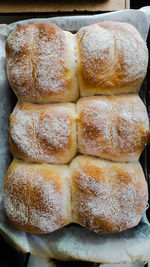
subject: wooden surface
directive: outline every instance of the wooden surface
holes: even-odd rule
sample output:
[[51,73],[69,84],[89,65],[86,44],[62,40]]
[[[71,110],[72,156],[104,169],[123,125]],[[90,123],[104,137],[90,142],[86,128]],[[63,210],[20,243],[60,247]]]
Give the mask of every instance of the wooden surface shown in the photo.
[[130,9],[130,0],[126,0],[125,6],[126,4],[126,9]]
[[0,13],[9,13],[30,12],[51,12],[62,11],[60,12],[73,11],[75,10],[80,11],[113,11],[125,9],[129,8],[129,4],[130,0],[85,0],[87,1],[81,0],[50,0],[23,0],[25,1],[19,0],[0,0]]

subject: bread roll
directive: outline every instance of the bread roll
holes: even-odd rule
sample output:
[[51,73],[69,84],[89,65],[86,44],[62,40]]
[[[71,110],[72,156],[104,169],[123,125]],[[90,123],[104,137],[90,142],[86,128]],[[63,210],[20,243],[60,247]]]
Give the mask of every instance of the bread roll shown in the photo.
[[23,161],[19,160],[14,160],[10,166],[4,181],[3,190],[3,202],[5,213],[7,217],[13,225],[23,231],[31,233],[46,233],[51,232],[69,223],[70,221],[71,214],[71,210],[70,189],[68,183],[69,174],[68,167],[64,165],[62,166],[57,165],[35,164],[27,163]]
[[24,159],[28,161],[38,162],[45,163],[49,163],[62,164],[67,163],[75,156],[77,148],[76,125],[76,121],[75,104],[70,103],[56,104],[48,104],[42,105],[18,102],[13,112],[10,117],[10,149],[12,153],[15,157]]
[[[105,22],[82,28],[76,35],[62,30],[55,25],[47,23],[32,24],[20,27],[13,31],[9,36],[6,43],[6,64],[8,77],[11,86],[19,100],[10,118],[10,150],[15,158],[7,171],[3,186],[3,202],[5,214],[10,223],[17,228],[28,233],[47,233],[52,232],[72,222],[79,224],[98,233],[108,233],[119,232],[136,226],[144,213],[148,198],[148,189],[140,163],[115,163],[88,156],[79,156],[74,159],[77,149],[82,154],[92,155],[120,162],[137,161],[148,140],[150,134],[148,119],[145,106],[137,95],[103,96],[93,96],[99,94],[112,95],[125,93],[138,92],[145,75],[148,61],[148,54],[146,46],[140,35],[134,27],[128,24],[116,22]],[[78,86],[81,96],[92,96],[80,99],[76,105],[68,102],[75,102],[79,97]],[[70,165],[59,165],[68,163],[73,159]],[[63,103],[50,103],[51,102],[65,102]],[[56,164],[50,165],[44,163]]]
[[139,163],[114,163],[96,158],[87,156],[80,155],[71,162],[69,169],[67,165],[54,165],[29,163],[19,160],[14,160],[9,168],[4,181],[3,190],[3,203],[6,216],[11,223],[17,228],[23,231],[31,233],[48,233],[60,228],[72,222],[77,223],[89,229],[98,233],[108,233],[119,232],[130,228],[136,226],[139,222],[145,210],[148,198],[147,186],[142,169]]
[[113,161],[122,162],[137,161],[148,141],[150,135],[148,115],[147,114],[146,108],[139,96],[130,94],[131,95],[109,96],[97,96],[81,98],[77,103],[78,121],[78,151],[82,154],[94,155],[105,159],[109,159]]
[[40,103],[54,102],[75,101],[78,96],[78,89],[75,74],[75,70],[74,39],[74,35],[69,32],[62,31],[60,28],[55,25],[48,23],[41,23],[37,24],[31,24],[26,26],[22,26],[13,31],[9,36],[6,43],[6,59],[7,73],[10,84],[19,99],[24,101]]
[[98,233],[108,233],[119,232],[136,226],[139,222],[145,210],[148,198],[148,191],[147,186],[142,169],[139,163],[113,163],[105,160],[101,160],[97,158],[84,156],[78,156],[72,161],[71,165],[72,187],[71,185],[72,195],[72,199],[73,221],[89,229]]
[[141,84],[146,74],[148,61],[148,51],[145,43],[136,29],[131,24],[109,21],[105,21],[97,24],[81,28],[76,35],[78,52],[78,76],[81,96],[86,96],[102,94],[116,94],[136,92],[140,89]]

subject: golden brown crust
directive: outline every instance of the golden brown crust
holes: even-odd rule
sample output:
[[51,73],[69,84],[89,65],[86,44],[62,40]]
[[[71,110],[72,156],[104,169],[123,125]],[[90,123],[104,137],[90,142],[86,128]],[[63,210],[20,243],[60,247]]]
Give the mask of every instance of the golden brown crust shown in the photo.
[[[31,104],[23,101],[39,103],[74,101],[78,98],[78,84],[80,88],[81,96],[100,94],[117,94],[134,92],[138,91],[146,73],[148,57],[146,45],[134,27],[128,24],[113,22],[105,22],[82,28],[76,35],[63,31],[55,25],[47,23],[32,24],[18,28],[9,35],[6,44],[6,63],[8,78],[13,89],[19,99],[18,103],[10,117],[10,148],[13,156],[29,161],[63,164],[68,162],[75,156],[77,147],[76,136],[76,118],[75,105],[70,103],[45,105]],[[140,163],[115,163],[93,157],[79,156],[71,162],[70,167],[63,165],[34,164],[19,160],[14,160],[8,170],[3,187],[3,201],[6,217],[18,229],[31,233],[47,233],[58,229],[72,222],[77,223],[98,233],[110,233],[123,231],[137,225],[144,213],[148,197],[146,182]],[[80,153],[93,155],[117,161],[128,161],[137,160],[148,141],[150,133],[148,125],[148,119],[145,108],[138,95],[123,95],[108,97],[95,97],[80,99],[77,104],[78,118],[78,144]],[[78,67],[76,70],[76,61],[78,61]],[[72,181],[70,190],[70,178]],[[73,213],[71,215],[71,204]]]
[[74,101],[78,98],[78,90],[74,73],[75,71],[73,35],[65,32],[55,25],[47,23],[40,23],[20,27],[13,31],[9,36],[6,43],[6,60],[7,72],[10,84],[19,99],[30,102],[43,103],[51,102]]
[[6,216],[13,225],[17,228],[23,231],[31,233],[46,233],[51,232],[62,227],[70,222],[71,211],[70,202],[70,190],[68,185],[68,181],[69,174],[68,167],[64,165],[62,166],[57,165],[35,164],[27,163],[18,160],[14,160],[8,169],[7,174],[4,181],[3,190],[3,202]]
[[148,191],[147,186],[142,169],[139,163],[114,163],[92,157],[83,156],[79,156],[72,161],[71,165],[72,187],[71,185],[72,194],[73,221],[89,229],[98,233],[108,233],[119,232],[136,226],[139,222],[145,210],[148,198]]
[[[69,169],[67,165],[53,165],[28,163],[20,160],[14,160],[10,166],[4,181],[3,190],[3,203],[6,216],[11,223],[17,228],[23,231],[31,233],[48,233],[60,228],[72,222],[77,223],[89,229],[98,233],[108,233],[119,232],[133,227],[137,225],[141,219],[146,207],[148,196],[147,186],[142,169],[139,163],[113,163],[105,160],[101,160],[97,158],[84,156],[78,156],[72,162]],[[70,179],[71,181],[71,189],[70,186]],[[73,212],[71,215],[71,209]]]
[[143,40],[137,30],[131,24],[108,21],[81,28],[76,35],[79,61],[78,64],[78,74],[81,96],[86,96],[100,94],[117,94],[135,92],[139,90],[146,73],[148,61],[148,50]]
[[102,96],[88,97],[82,98],[77,102],[78,122],[78,149],[81,154],[93,155],[96,156],[114,161],[125,162],[136,161],[139,157],[147,144],[150,136],[149,123],[148,117],[147,113],[146,108],[139,96],[130,94],[131,95],[109,96]]
[[71,103],[57,104],[49,104],[41,105],[33,104],[22,102],[18,102],[13,112],[10,117],[10,149],[12,153],[15,157],[24,159],[28,161],[38,162],[45,163],[49,163],[62,164],[67,163],[75,156],[77,148],[76,131],[76,120],[75,105]]

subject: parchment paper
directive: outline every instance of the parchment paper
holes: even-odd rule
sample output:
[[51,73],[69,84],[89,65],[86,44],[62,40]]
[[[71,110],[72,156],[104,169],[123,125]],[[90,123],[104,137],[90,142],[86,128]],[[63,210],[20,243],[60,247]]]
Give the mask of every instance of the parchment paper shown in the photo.
[[[68,260],[75,259],[87,261],[109,263],[131,262],[138,261],[148,261],[150,257],[150,226],[145,218],[143,218],[139,225],[132,229],[119,233],[102,235],[91,232],[77,225],[70,225],[52,233],[43,235],[29,234],[24,233],[13,228],[7,223],[3,214],[2,202],[0,196],[0,231],[15,245],[24,252],[31,252],[32,254],[42,258],[55,258],[59,260]],[[126,10],[117,12],[92,16],[85,16],[63,17],[44,19],[36,19],[21,21],[7,25],[6,24],[0,25],[0,193],[5,174],[11,160],[9,149],[8,135],[9,117],[11,111],[15,103],[15,98],[9,86],[6,73],[5,62],[5,41],[10,32],[20,25],[25,25],[37,22],[46,21],[53,22],[65,30],[76,31],[83,26],[106,20],[120,21],[130,23],[135,26],[145,41],[147,36],[149,25],[143,12],[132,10]],[[144,88],[142,94],[144,97]]]

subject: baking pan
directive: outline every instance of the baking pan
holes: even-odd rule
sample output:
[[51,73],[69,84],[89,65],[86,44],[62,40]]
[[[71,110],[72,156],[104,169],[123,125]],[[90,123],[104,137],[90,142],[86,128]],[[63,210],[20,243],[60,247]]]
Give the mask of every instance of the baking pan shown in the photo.
[[[123,237],[120,233],[116,235],[108,235],[107,243],[110,238],[112,243],[114,241],[111,251],[107,250],[107,262],[103,255],[98,256],[94,255],[90,256],[89,254],[86,258],[79,255],[79,257],[75,257],[76,260],[79,259],[88,261],[90,257],[90,261],[105,262],[113,263],[112,262],[134,261],[138,260],[143,261],[148,259],[149,250],[150,246],[150,227],[147,222],[145,218],[142,223],[135,229],[127,231]],[[4,175],[9,164],[12,159],[9,152],[8,135],[9,115],[13,108],[16,102],[16,98],[9,86],[6,74],[5,65],[5,54],[1,58],[3,66],[0,70],[0,74],[3,74],[0,77],[0,109],[2,115],[1,128],[2,130],[0,138],[0,144],[3,149],[5,144],[4,152],[1,148],[0,155],[1,158],[0,163],[1,170],[5,170],[1,174],[1,181],[4,177]],[[27,238],[17,230],[14,231],[5,221],[0,221],[0,227],[1,231],[14,245],[23,250],[24,246],[24,252],[30,252],[36,255],[46,257],[50,257],[49,252],[45,252],[43,247],[40,251],[40,249],[37,245],[38,239],[36,240],[36,235],[27,235]],[[108,20],[107,14],[99,16],[81,17],[75,17],[67,19],[67,23],[65,22],[65,18],[57,19],[53,18],[53,22],[55,22],[64,29],[69,30],[71,29],[74,33],[80,27],[85,25],[104,20]],[[140,256],[136,250],[139,247],[136,239],[137,246],[134,245],[128,252],[127,250],[127,255],[122,255],[118,250],[116,255],[114,250],[116,241],[121,238],[125,238],[126,243],[130,238],[132,242],[139,231],[141,238],[142,238],[143,231],[147,231],[143,237],[141,245],[145,244],[141,251],[143,250],[143,254]],[[127,12],[123,11],[124,12],[117,12],[112,14],[113,20],[123,21],[124,17],[128,16],[129,20],[128,22],[134,25],[134,22],[140,31],[141,29],[144,18],[138,11],[131,11]],[[4,42],[11,29],[16,26],[25,24],[32,23],[32,20],[24,22],[19,22],[7,27],[7,31],[4,30],[4,25],[0,25],[0,44],[4,52]],[[150,184],[149,179],[150,168],[148,160],[148,156],[150,152],[149,146],[148,145],[141,157],[141,161],[143,169],[148,180],[148,184]],[[149,73],[148,73],[143,84],[141,91],[141,96],[148,108],[149,104],[150,95],[149,88]],[[61,264],[59,263],[60,257],[58,247],[55,253],[54,252],[54,257],[57,258],[57,264]],[[145,38],[147,34],[148,28],[144,26],[142,30],[143,38]],[[51,245],[53,246],[53,240],[54,234],[47,235],[49,239],[53,239]],[[65,230],[58,232],[61,232],[63,239],[65,236]],[[73,259],[73,256],[68,257],[68,253],[67,255],[68,259]],[[2,205],[1,207],[1,215],[3,214]],[[149,218],[149,212],[147,209],[147,215]],[[59,242],[58,241],[56,236],[55,243]],[[134,16],[137,21],[132,20]],[[30,242],[30,248],[27,242]],[[8,100],[10,101],[8,105]],[[52,254],[51,258],[53,258]],[[38,248],[37,250],[36,245]]]

